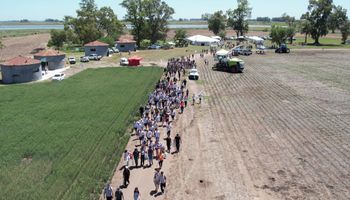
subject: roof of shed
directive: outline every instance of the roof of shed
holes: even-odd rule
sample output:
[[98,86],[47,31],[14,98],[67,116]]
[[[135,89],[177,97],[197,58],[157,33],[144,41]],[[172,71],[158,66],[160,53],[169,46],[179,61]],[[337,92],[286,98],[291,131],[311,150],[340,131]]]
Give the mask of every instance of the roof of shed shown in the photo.
[[7,66],[23,66],[28,65],[38,64],[42,63],[38,60],[37,60],[27,57],[22,56],[18,56],[18,57],[13,58],[9,60],[2,65]]
[[39,52],[34,55],[34,56],[49,57],[60,56],[65,55],[65,53],[55,50],[50,49],[48,50],[44,50]]
[[87,47],[100,46],[108,46],[110,45],[99,41],[94,41],[92,42],[88,43],[83,46]]

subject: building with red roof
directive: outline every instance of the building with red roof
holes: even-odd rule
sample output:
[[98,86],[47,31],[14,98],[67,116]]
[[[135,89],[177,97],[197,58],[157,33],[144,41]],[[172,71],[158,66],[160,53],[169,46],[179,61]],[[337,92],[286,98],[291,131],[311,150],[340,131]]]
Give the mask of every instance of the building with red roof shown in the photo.
[[30,58],[21,56],[19,56],[9,60],[1,65],[2,81],[4,84],[21,83],[34,81],[39,80],[42,78],[42,74],[41,61]]
[[136,42],[133,37],[132,35],[122,35],[124,36],[120,36],[120,37],[116,43],[116,48],[121,52],[123,52],[136,51],[137,47]]
[[40,60],[41,62],[42,68],[48,68],[48,70],[53,70],[60,69],[65,67],[65,60],[66,56],[65,53],[60,52],[60,51],[50,49],[48,50],[44,50],[39,52],[34,55],[34,59]]
[[104,43],[99,41],[94,41],[89,43],[88,43],[84,45],[85,53],[86,56],[88,56],[92,54],[97,54],[99,56],[107,56],[109,55],[108,50],[109,44]]

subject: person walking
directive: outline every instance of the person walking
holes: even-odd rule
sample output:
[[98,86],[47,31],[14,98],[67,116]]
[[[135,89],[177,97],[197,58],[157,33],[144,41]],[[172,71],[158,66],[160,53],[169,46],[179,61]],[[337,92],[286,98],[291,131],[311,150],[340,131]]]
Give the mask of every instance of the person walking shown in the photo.
[[169,135],[166,139],[167,150],[169,154],[171,150],[171,144],[172,140],[170,136]]
[[133,197],[134,195],[134,200],[140,200],[141,195],[140,194],[138,187],[137,186],[134,190],[134,193]]
[[177,153],[180,152],[180,145],[182,141],[181,142],[181,138],[179,134],[178,133],[175,137],[175,141],[176,151]]
[[123,193],[120,189],[120,187],[117,187],[117,189],[115,193],[115,200],[125,200],[123,194]]
[[195,104],[196,97],[195,94],[193,94],[192,99],[192,105],[196,105]]
[[147,153],[148,155],[148,165],[151,166],[153,165],[153,148],[151,145],[148,149]]
[[123,174],[124,182],[124,186],[127,187],[129,185],[130,181],[129,182],[130,176],[130,171],[127,165],[124,169]]
[[163,194],[166,186],[166,176],[165,176],[163,171],[162,171],[159,177],[160,182],[160,186],[162,194]]
[[142,147],[141,152],[141,165],[143,168],[145,160],[146,156],[146,154],[145,147]]
[[133,155],[135,163],[135,167],[139,167],[138,166],[139,155],[140,153],[136,147],[133,153]]
[[165,158],[164,153],[162,152],[160,152],[158,160],[159,165],[159,169],[161,169],[163,164],[163,162]]
[[111,183],[107,183],[106,187],[104,189],[104,197],[108,200],[112,200],[113,196],[113,190],[110,184]]
[[198,96],[199,100],[199,104],[201,104],[202,98],[202,94],[199,94]]
[[124,166],[128,166],[129,164],[130,157],[130,153],[126,150],[124,152],[123,158],[124,156]]
[[160,178],[159,180],[160,176],[159,170],[156,170],[153,178],[154,183],[155,187],[155,193],[158,193],[158,191],[160,183]]

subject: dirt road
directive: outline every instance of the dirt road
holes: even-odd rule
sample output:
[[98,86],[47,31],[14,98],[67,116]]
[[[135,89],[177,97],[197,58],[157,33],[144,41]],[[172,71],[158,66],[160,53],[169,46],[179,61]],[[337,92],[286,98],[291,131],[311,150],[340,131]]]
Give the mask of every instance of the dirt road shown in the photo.
[[[257,56],[243,57],[246,61],[246,71],[242,74],[231,74],[212,70],[199,62],[199,69],[202,80],[190,83],[190,90],[198,93],[203,92],[205,99],[203,104],[190,107],[175,124],[176,132],[182,133],[183,143],[183,150],[180,154],[168,156],[164,170],[169,179],[166,194],[156,199],[178,200],[183,199],[238,199],[242,200],[249,199],[338,199],[345,200],[350,198],[350,94],[349,80],[350,72],[348,52],[321,51],[317,52],[297,52],[288,55],[277,55],[270,53],[262,57]],[[154,169],[132,170],[132,185],[124,192],[128,198],[132,196],[132,191],[136,185],[141,189],[142,199],[155,199],[149,192],[153,190],[152,177]],[[113,180],[114,185],[121,183],[121,172],[117,172]]]

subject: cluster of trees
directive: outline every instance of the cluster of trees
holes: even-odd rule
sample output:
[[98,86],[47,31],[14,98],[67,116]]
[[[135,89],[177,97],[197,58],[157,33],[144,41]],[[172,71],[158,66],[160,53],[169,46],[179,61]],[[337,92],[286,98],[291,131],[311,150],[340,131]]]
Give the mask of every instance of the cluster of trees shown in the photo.
[[131,23],[132,27],[132,31],[131,31],[134,36],[138,46],[140,46],[142,40],[150,40],[151,43],[155,43],[159,40],[165,40],[167,35],[168,30],[168,20],[171,19],[174,13],[174,9],[168,5],[165,1],[157,0],[123,0],[120,5],[126,9],[127,11],[125,18],[127,22]]
[[231,9],[226,12],[226,16],[222,11],[218,11],[211,15],[205,13],[202,17],[208,16],[208,28],[216,35],[220,35],[221,37],[225,36],[225,32],[226,26],[232,28],[236,33],[237,37],[242,36],[246,33],[247,33],[249,29],[248,22],[249,17],[250,19],[252,9],[249,5],[248,0],[237,0],[238,6],[236,9]]
[[45,22],[64,22],[61,20],[55,19],[47,18],[49,19],[45,19]]
[[62,47],[64,43],[82,45],[96,40],[100,40],[109,44],[113,46],[115,41],[123,32],[124,26],[118,19],[112,8],[108,7],[103,7],[99,9],[97,7],[94,0],[81,0],[80,5],[80,9],[77,10],[77,17],[65,16],[64,21],[64,30],[51,30],[51,38],[48,44],[50,46],[54,46],[58,48]]
[[263,22],[271,22],[271,18],[267,17],[258,17],[257,16],[256,21]]
[[319,39],[323,36],[327,35],[330,30],[334,33],[338,28],[342,35],[342,41],[344,44],[349,35],[350,31],[350,25],[349,20],[347,14],[347,10],[339,6],[334,5],[332,0],[309,0],[308,11],[302,15],[299,22],[297,24],[294,17],[291,17],[286,14],[282,14],[281,21],[286,22],[288,26],[287,28],[278,26],[273,26],[270,35],[273,41],[279,44],[284,43],[290,37],[290,43],[292,43],[294,35],[299,29],[300,33],[305,34],[305,44],[309,35],[315,40],[314,45],[320,45]]

